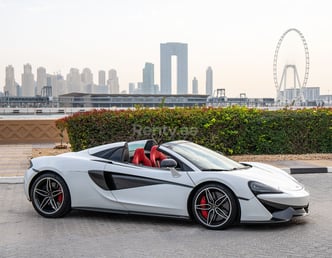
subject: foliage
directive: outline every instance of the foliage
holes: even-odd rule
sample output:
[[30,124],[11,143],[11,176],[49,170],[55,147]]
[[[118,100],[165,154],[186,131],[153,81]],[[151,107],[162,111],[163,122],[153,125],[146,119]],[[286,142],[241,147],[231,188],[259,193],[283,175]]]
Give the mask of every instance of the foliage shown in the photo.
[[138,107],[134,109],[110,111],[106,110],[95,110],[88,112],[76,114],[56,121],[57,128],[66,128],[72,149],[76,151],[102,144],[118,141],[128,141],[151,138],[160,143],[175,140],[184,139],[198,143],[229,155],[234,154],[283,154],[290,153],[294,154],[328,152],[332,152],[332,109],[309,109],[269,111],[242,107],[212,108],[165,108],[161,104],[161,108],[151,109]]

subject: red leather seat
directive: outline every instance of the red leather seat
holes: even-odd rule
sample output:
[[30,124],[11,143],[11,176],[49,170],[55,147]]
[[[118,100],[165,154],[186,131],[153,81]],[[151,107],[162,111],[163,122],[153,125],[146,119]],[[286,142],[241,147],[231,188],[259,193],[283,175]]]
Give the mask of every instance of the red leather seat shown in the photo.
[[137,148],[134,153],[134,155],[132,161],[133,164],[137,165],[152,166],[151,162],[146,156],[143,148]]
[[161,152],[157,150],[158,146],[156,145],[154,145],[151,149],[150,156],[150,160],[151,162],[153,167],[160,167],[160,162],[164,159],[166,159],[166,156]]

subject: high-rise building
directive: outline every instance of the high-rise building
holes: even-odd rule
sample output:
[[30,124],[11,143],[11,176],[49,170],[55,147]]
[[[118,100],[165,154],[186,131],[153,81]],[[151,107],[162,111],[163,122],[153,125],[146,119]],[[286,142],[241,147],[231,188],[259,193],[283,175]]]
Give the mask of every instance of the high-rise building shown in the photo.
[[129,94],[135,94],[135,83],[131,82],[129,84]]
[[37,68],[37,76],[36,91],[36,95],[40,96],[42,95],[42,91],[43,87],[48,86],[47,83],[47,78],[46,69],[44,67],[41,67]]
[[177,94],[188,94],[188,48],[187,44],[183,43],[161,43],[160,46],[160,86],[162,94],[172,94],[172,56],[177,56]]
[[82,91],[86,93],[92,93],[93,89],[93,75],[90,69],[88,68],[84,68],[81,74],[81,83]]
[[7,96],[18,96],[17,88],[17,84],[15,81],[14,69],[13,66],[9,65],[10,66],[7,66],[5,71],[6,71],[5,83],[4,90],[4,94]]
[[68,93],[68,90],[66,86],[66,81],[61,74],[51,75],[52,94],[53,97],[57,97],[60,95],[62,95]]
[[93,82],[93,75],[90,69],[89,68],[85,68],[82,70],[81,77],[81,81],[83,84],[84,85],[91,84],[92,86]]
[[98,70],[98,83],[97,85],[93,85],[92,92],[98,94],[105,94],[109,93],[108,86],[106,84],[106,74],[104,70],[100,70],[99,72]]
[[192,94],[198,94],[198,79],[197,81],[196,77],[194,77],[192,83]]
[[34,76],[32,73],[32,68],[30,64],[25,64],[24,67],[24,72],[22,75],[22,96],[27,97],[32,97],[36,95],[35,92],[35,85]]
[[74,68],[71,68],[69,74],[67,74],[67,79],[66,77],[67,82],[68,92],[70,93],[75,92],[77,93],[82,92],[81,87],[81,77],[78,69]]
[[142,82],[138,82],[137,85],[136,93],[138,94],[142,94]]
[[107,84],[109,87],[110,94],[119,94],[119,81],[116,70],[112,69],[108,71],[108,78]]
[[53,81],[53,77],[55,76],[48,74],[46,74],[46,82],[44,86],[43,86],[41,90],[41,94],[40,95],[44,97],[49,97],[53,96],[53,86],[54,88]]
[[101,86],[105,86],[106,84],[106,75],[105,71],[101,70],[98,72],[98,85]]
[[154,64],[150,63],[145,63],[145,67],[143,69],[143,81],[142,88],[143,94],[155,94],[154,79]]
[[206,71],[206,94],[208,95],[212,95],[213,91],[213,72],[211,67],[209,66]]

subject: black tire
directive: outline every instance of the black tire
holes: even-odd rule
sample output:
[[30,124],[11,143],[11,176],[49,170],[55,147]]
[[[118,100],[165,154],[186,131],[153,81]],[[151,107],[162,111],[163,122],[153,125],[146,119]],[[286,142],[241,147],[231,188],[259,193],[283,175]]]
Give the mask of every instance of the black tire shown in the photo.
[[198,189],[195,194],[192,200],[192,213],[196,221],[205,227],[209,229],[224,229],[228,227],[233,224],[236,218],[237,212],[237,205],[235,197],[233,193],[229,189],[222,185],[218,184],[207,184]]
[[44,217],[49,218],[57,218],[61,217],[65,215],[70,211],[71,207],[71,200],[69,191],[67,186],[64,180],[59,176],[53,173],[45,173],[38,177],[34,182],[31,188],[30,194],[32,203],[34,208],[38,213]]

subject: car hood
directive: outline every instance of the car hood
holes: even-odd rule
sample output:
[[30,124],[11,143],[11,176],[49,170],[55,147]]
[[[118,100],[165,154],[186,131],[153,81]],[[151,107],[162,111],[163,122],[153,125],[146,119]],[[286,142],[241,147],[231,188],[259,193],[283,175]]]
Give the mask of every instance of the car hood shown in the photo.
[[301,190],[305,187],[301,184],[293,177],[289,174],[282,170],[276,167],[270,165],[257,162],[240,162],[243,164],[247,164],[251,166],[250,168],[246,169],[239,170],[235,173],[241,174],[241,177],[246,177],[250,181],[257,181],[273,187],[281,191],[296,191]]

